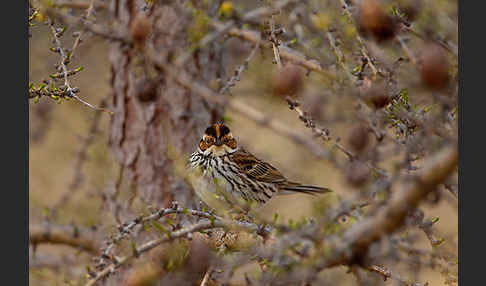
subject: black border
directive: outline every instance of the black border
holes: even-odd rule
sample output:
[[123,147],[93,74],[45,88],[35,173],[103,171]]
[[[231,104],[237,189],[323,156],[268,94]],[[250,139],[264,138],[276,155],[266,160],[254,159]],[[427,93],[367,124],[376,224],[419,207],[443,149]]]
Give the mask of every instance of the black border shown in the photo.
[[1,204],[0,213],[2,229],[1,239],[3,263],[1,270],[3,284],[14,285],[28,285],[29,278],[28,269],[28,169],[29,163],[28,134],[29,130],[28,117],[28,54],[29,50],[28,39],[28,1],[22,0],[18,1],[3,1],[1,6],[3,13],[1,18],[2,32],[2,53],[3,57],[2,64],[1,92],[2,104],[0,119],[2,123],[2,152],[1,161],[3,168],[1,190],[3,200]]
[[[459,285],[483,285],[483,281],[485,245],[484,226],[485,193],[484,186],[485,168],[483,163],[486,158],[484,150],[486,146],[485,133],[485,88],[486,45],[484,38],[485,20],[484,9],[478,6],[485,6],[483,1],[460,1],[458,2],[459,20],[459,129],[459,273]],[[466,135],[470,136],[468,140],[464,139]]]

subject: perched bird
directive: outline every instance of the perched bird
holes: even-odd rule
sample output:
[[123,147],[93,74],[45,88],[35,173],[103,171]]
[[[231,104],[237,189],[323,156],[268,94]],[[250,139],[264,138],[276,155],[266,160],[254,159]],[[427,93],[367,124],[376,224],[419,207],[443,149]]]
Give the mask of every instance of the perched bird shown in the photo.
[[235,203],[240,206],[254,203],[258,206],[263,205],[275,195],[297,193],[301,193],[314,195],[326,193],[332,191],[327,188],[305,185],[289,181],[274,167],[268,163],[259,159],[239,146],[238,145],[230,130],[226,125],[218,123],[207,128],[199,143],[197,151],[191,154],[189,160],[189,169],[195,171],[191,177],[191,182],[199,198],[209,206],[216,209],[215,205],[223,201],[234,207]]

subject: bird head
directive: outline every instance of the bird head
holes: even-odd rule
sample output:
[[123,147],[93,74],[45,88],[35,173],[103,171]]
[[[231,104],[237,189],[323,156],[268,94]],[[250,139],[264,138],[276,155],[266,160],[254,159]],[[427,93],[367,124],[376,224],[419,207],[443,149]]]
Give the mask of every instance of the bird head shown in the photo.
[[226,155],[233,152],[237,150],[237,143],[232,134],[229,128],[225,125],[221,123],[217,123],[208,127],[205,132],[200,141],[199,146],[200,151],[206,155],[219,156]]

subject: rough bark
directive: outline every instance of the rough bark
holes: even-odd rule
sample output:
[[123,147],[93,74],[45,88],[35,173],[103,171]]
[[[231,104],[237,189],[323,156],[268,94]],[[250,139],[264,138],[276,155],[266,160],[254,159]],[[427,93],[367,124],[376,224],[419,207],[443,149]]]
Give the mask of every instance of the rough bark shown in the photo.
[[[125,177],[135,185],[138,197],[148,203],[165,207],[173,199],[188,207],[193,204],[191,191],[183,180],[174,175],[174,161],[167,153],[174,151],[179,156],[186,156],[193,151],[203,130],[212,122],[218,120],[221,113],[219,108],[208,104],[201,98],[174,82],[164,80],[163,73],[151,78],[143,70],[143,56],[137,48],[131,48],[119,43],[113,43],[110,57],[112,68],[113,108],[115,115],[111,123],[110,147],[119,163],[125,167]],[[147,40],[146,45],[153,45],[155,50],[159,51],[162,57],[175,50],[186,51],[189,47],[186,27],[187,21],[191,21],[189,14],[185,14],[182,6],[175,1],[168,5],[156,4],[152,11],[147,12],[153,20],[152,25],[153,33]],[[199,52],[187,62],[186,69],[196,77],[206,82],[216,79],[219,68],[218,62],[210,59],[215,57],[214,45],[210,45]],[[120,0],[114,1],[111,8],[116,21],[128,31],[133,20],[141,10],[144,1]],[[147,101],[140,100],[143,84],[153,84],[155,80],[155,96]]]

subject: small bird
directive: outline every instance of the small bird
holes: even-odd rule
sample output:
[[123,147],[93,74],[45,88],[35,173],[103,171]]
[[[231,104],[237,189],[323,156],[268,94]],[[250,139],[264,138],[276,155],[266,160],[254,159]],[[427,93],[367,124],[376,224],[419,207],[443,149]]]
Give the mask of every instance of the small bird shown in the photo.
[[277,169],[268,163],[259,159],[239,146],[228,127],[220,122],[207,128],[199,143],[197,151],[191,154],[189,160],[190,169],[198,171],[190,180],[199,198],[210,207],[214,208],[214,197],[220,202],[225,200],[230,206],[255,203],[258,207],[263,205],[275,195],[297,193],[316,195],[332,191],[327,188],[305,185],[287,180]]

